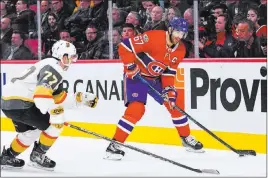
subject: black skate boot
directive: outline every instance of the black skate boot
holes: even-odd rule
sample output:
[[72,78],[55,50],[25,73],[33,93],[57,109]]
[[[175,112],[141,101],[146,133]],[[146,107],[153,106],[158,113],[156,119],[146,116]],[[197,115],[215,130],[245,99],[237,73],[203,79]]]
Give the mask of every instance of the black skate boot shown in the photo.
[[181,137],[183,146],[187,148],[186,150],[190,152],[202,153],[205,151],[201,148],[203,148],[203,144],[195,139],[193,136],[190,135],[186,137]]
[[46,154],[40,147],[40,146],[37,142],[34,143],[34,147],[30,156],[30,162],[27,164],[32,167],[49,171],[53,171],[56,165],[56,163],[52,160],[48,158],[45,154]]
[[3,147],[3,149],[2,153],[0,157],[1,163],[1,169],[19,169],[23,168],[23,167],[25,164],[24,160],[16,158],[12,153],[10,149],[11,148],[5,149],[5,147]]
[[107,147],[106,152],[106,157],[103,159],[114,160],[120,160],[124,157],[125,153],[122,149],[121,151],[121,146],[115,143],[109,143],[111,144]]

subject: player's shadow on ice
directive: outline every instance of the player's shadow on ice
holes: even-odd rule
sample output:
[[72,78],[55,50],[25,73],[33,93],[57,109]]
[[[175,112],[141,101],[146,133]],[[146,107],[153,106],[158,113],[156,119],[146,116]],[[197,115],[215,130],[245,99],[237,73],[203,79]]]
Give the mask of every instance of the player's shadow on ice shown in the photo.
[[[20,169],[2,169],[1,172],[5,172],[20,173],[35,174],[33,173],[37,174],[34,176],[44,175],[48,175],[50,174],[54,176],[56,174],[61,174],[65,172],[56,171],[58,170],[56,169],[53,171],[48,171],[40,169],[30,167],[27,165],[25,165],[24,168]],[[29,177],[27,176],[29,175],[25,176],[25,177]]]

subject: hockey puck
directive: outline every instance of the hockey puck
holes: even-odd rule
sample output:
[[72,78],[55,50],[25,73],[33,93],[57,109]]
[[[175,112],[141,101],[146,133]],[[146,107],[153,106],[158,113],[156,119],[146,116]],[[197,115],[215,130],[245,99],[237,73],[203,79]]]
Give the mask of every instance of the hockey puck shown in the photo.
[[246,155],[239,155],[239,157],[244,157]]
[[262,66],[260,70],[260,74],[264,77],[267,75],[267,68],[264,66]]

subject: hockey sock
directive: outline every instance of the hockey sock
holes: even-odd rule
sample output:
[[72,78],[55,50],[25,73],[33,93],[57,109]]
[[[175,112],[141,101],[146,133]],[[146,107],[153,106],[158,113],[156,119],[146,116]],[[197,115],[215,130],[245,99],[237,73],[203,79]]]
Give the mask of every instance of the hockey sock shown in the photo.
[[58,137],[54,137],[49,135],[45,132],[43,131],[40,136],[39,143],[42,150],[43,151],[45,151],[46,152],[54,143]]
[[182,137],[186,137],[190,135],[190,129],[187,116],[182,116],[178,118],[172,118],[173,123],[175,126],[177,130],[179,135]]
[[33,130],[30,130],[23,132],[18,133],[16,137],[12,142],[10,146],[10,150],[13,155],[16,156],[18,155],[27,149],[39,136],[41,131],[37,129]]
[[122,143],[124,143],[127,138],[132,131],[135,125],[142,117],[145,111],[145,107],[143,103],[137,102],[133,102],[129,104],[125,112],[123,117],[119,120],[114,137],[114,139]]
[[51,125],[50,124],[49,128],[44,131],[42,131],[41,135],[40,133],[39,145],[42,150],[42,151],[46,152],[54,143],[57,139],[60,134],[60,133],[62,129],[59,129]]
[[17,134],[16,138],[14,138],[11,144],[10,149],[11,153],[15,156],[17,156],[26,150],[30,145],[27,145],[22,142],[18,137],[18,136]]
[[[172,118],[173,123],[176,128],[178,132],[179,136],[184,137],[186,137],[190,135],[190,129],[187,116],[182,115],[180,112],[175,109],[170,109],[169,105],[166,101],[164,104],[170,113]],[[176,102],[177,106],[179,103]]]

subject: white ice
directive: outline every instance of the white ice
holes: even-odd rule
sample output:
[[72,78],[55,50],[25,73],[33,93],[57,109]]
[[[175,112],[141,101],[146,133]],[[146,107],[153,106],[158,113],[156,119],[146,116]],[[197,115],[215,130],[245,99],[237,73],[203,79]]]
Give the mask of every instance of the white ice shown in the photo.
[[[29,159],[29,155],[32,147],[31,147],[18,157],[26,160],[26,166],[20,170],[1,170],[1,177],[23,177],[29,177],[36,176],[40,177],[57,176],[112,176],[116,177],[123,176],[152,176],[156,177],[171,176],[177,177],[194,176],[226,176],[238,176],[247,177],[266,176],[266,154],[259,154],[255,157],[251,156],[243,157],[239,157],[234,153],[230,151],[223,151],[207,149],[205,153],[192,153],[185,151],[183,147],[161,145],[132,143],[126,143],[173,160],[185,165],[200,169],[216,169],[220,171],[220,175],[201,174],[190,171],[167,162],[162,161],[158,159],[144,155],[133,150],[125,149],[126,155],[122,161],[118,161],[104,160],[105,150],[109,143],[106,140],[73,137],[60,137],[54,145],[48,152],[48,156],[52,159],[56,161],[57,165],[54,171],[52,172],[35,169],[27,166],[27,162]],[[15,132],[1,132],[1,146],[10,144],[10,143],[16,134]]]

